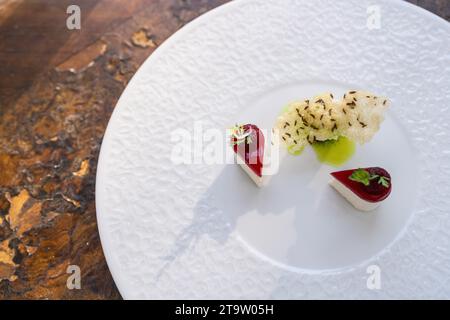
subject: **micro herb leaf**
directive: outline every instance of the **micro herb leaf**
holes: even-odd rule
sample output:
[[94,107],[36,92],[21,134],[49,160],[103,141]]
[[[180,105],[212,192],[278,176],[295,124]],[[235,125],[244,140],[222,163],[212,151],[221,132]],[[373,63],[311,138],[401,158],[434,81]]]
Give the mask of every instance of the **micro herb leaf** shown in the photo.
[[369,172],[367,170],[363,169],[357,169],[350,175],[349,179],[353,181],[363,183],[365,186],[369,186],[370,182],[370,178],[371,176]]
[[381,176],[380,178],[379,176],[378,183],[380,184],[384,187],[388,188],[390,184],[389,181],[390,179],[387,177]]
[[246,132],[243,125],[240,125],[236,124],[235,126],[231,128],[231,132],[233,138],[231,142],[232,145],[239,145],[243,143],[251,144],[252,140],[250,134],[250,132]]

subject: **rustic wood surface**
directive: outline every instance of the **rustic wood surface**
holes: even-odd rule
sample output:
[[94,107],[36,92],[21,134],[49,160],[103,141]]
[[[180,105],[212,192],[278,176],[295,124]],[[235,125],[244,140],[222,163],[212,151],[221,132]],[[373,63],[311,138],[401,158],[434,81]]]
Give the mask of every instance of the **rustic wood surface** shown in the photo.
[[[111,113],[122,91],[139,66],[165,39],[190,20],[229,0],[0,0],[0,299],[120,299],[104,258],[96,225],[94,198],[96,164],[102,138]],[[409,0],[414,3],[450,20],[450,0]],[[82,30],[70,31],[66,28],[66,8],[71,4],[78,4],[82,11]],[[81,290],[69,290],[66,285],[68,265],[79,265],[82,275]]]

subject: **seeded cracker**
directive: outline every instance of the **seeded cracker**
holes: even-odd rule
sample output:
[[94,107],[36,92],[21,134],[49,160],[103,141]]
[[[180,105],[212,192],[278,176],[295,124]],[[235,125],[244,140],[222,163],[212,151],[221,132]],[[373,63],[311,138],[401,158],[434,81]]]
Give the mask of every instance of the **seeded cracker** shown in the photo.
[[380,124],[383,120],[383,114],[389,103],[387,99],[383,97],[378,97],[368,92],[360,91],[349,91],[344,95],[343,99],[339,101],[335,100],[333,94],[329,93],[324,93],[313,98],[289,104],[285,112],[278,117],[275,127],[280,130],[280,136],[283,143],[293,152],[302,150],[305,145],[314,143],[316,141],[337,140],[340,136],[344,136],[352,140],[361,144],[368,142],[379,129]]

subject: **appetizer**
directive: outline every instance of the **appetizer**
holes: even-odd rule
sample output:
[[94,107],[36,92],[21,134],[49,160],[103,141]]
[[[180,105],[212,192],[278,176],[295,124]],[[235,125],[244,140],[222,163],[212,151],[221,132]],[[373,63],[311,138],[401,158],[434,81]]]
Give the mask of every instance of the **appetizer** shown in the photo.
[[306,145],[328,141],[337,141],[341,138],[362,144],[369,142],[379,129],[380,125],[384,118],[383,114],[389,103],[387,99],[383,97],[378,97],[368,92],[360,91],[350,91],[344,94],[342,100],[335,100],[333,94],[327,93],[317,96],[311,99],[295,102],[288,105],[276,121],[275,128],[279,130],[281,142],[286,146],[290,153],[295,154],[301,151]]
[[264,145],[265,141],[263,133],[256,125],[250,124],[243,125],[237,125],[232,128],[231,143],[236,156],[237,162],[241,167],[250,177],[258,187],[262,186],[264,182],[263,170],[264,156]]
[[392,189],[391,175],[384,169],[379,167],[371,167],[369,168],[362,168],[335,172],[331,173],[333,178],[330,184],[334,188],[358,210],[366,211],[370,211],[376,208],[388,197]]

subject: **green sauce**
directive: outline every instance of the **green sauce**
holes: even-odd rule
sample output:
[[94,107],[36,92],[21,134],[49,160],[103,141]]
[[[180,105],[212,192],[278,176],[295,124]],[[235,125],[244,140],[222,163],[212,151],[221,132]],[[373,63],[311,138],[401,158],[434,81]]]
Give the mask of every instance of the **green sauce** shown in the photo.
[[285,113],[285,111],[286,113],[289,107],[289,104],[285,105],[281,110],[281,111],[279,115],[281,115]]
[[333,166],[339,166],[343,164],[351,158],[354,153],[356,148],[354,142],[345,137],[340,136],[337,140],[331,140],[320,142],[316,142],[312,144],[312,146],[316,154],[319,161]]
[[293,146],[289,146],[287,149],[289,154],[296,156],[297,156],[301,155],[304,149],[304,147],[303,147],[299,150],[294,150]]

